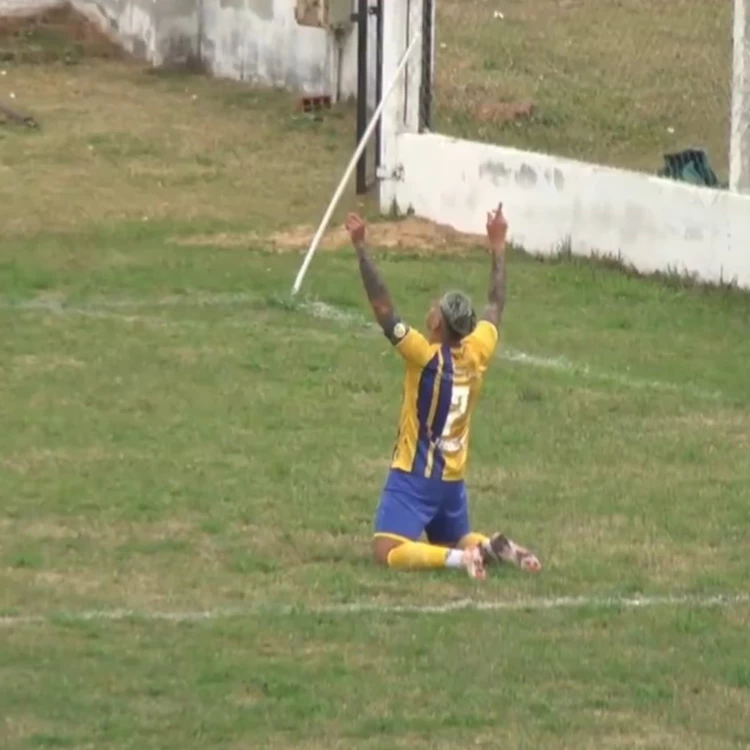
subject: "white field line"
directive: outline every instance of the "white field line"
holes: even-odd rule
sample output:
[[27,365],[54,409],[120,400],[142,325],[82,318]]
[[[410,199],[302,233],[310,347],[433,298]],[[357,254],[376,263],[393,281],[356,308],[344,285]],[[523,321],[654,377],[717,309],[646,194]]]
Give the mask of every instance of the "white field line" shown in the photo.
[[175,307],[197,308],[202,307],[221,307],[246,304],[250,302],[256,302],[263,299],[256,294],[239,292],[237,293],[191,293],[187,295],[173,295],[154,299],[112,298],[94,298],[83,307],[68,304],[65,299],[53,295],[19,302],[0,300],[0,309],[7,310],[50,312],[64,314],[72,310],[89,309],[137,309]]
[[683,393],[701,399],[718,400],[723,398],[723,393],[719,391],[700,388],[689,384],[684,384],[633,377],[626,374],[620,374],[597,370],[586,364],[578,364],[570,361],[563,357],[542,357],[507,348],[499,353],[500,358],[512,363],[539,368],[571,373],[586,380],[610,383],[633,389],[650,390],[675,393]]
[[[687,384],[682,384],[632,377],[628,375],[596,370],[585,364],[576,364],[563,357],[544,357],[530,354],[510,348],[500,348],[499,358],[513,364],[570,373],[588,380],[611,383],[628,388],[652,390],[667,392],[684,393],[703,399],[719,399],[724,396],[721,392],[703,389]],[[369,321],[361,315],[342,310],[321,301],[315,301],[300,305],[315,317],[360,325],[370,325]]]
[[53,624],[59,622],[79,623],[96,621],[115,622],[127,620],[160,621],[180,623],[242,619],[266,616],[314,615],[341,616],[367,614],[373,615],[384,614],[423,615],[448,614],[458,612],[529,612],[568,609],[596,609],[611,610],[657,608],[725,608],[750,604],[750,594],[729,595],[672,595],[632,597],[549,597],[528,599],[488,601],[465,599],[432,605],[406,605],[369,601],[314,606],[284,605],[262,605],[243,608],[222,608],[203,610],[168,611],[127,609],[65,611],[44,615],[0,615],[0,627],[15,628],[30,625]]
[[[218,325],[241,328],[254,328],[252,317],[244,320],[203,321],[128,314],[123,311],[144,309],[234,307],[261,300],[256,294],[232,293],[176,295],[154,300],[138,300],[123,298],[101,298],[83,306],[67,305],[62,300],[51,298],[14,303],[0,300],[0,310],[36,311],[56,314],[109,319],[132,324],[141,324],[156,328],[203,328]],[[511,364],[568,373],[589,381],[609,383],[631,389],[678,393],[683,393],[700,399],[717,400],[724,397],[720,391],[710,390],[691,385],[634,377],[624,373],[614,373],[596,369],[584,363],[575,363],[564,357],[549,357],[532,354],[504,347],[497,356]],[[294,304],[314,317],[354,325],[372,328],[370,320],[358,313],[341,309],[321,301],[310,301]]]

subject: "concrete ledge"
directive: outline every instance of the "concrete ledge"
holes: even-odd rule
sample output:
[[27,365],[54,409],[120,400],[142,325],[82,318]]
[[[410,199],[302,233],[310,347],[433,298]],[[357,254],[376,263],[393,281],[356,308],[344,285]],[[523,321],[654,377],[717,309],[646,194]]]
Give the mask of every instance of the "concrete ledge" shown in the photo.
[[397,161],[403,168],[403,178],[394,183],[395,201],[400,211],[413,210],[415,214],[467,233],[483,233],[486,211],[503,200],[511,225],[511,240],[534,254],[552,254],[564,247],[581,256],[605,255],[615,257],[642,273],[679,272],[710,283],[731,282],[750,290],[750,196],[692,186],[644,174],[594,165],[542,154],[434,135],[408,133],[397,136]]

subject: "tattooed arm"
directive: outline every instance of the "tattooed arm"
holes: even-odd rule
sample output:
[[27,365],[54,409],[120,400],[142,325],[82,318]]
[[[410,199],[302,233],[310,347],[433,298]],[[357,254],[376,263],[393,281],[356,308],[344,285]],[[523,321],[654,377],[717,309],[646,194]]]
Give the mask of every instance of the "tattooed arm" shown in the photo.
[[386,335],[390,338],[398,319],[388,290],[382,278],[366,250],[364,243],[358,243],[355,247],[357,253],[361,278],[376,319]]
[[505,305],[506,289],[506,264],[505,247],[508,225],[502,211],[502,202],[495,213],[488,213],[487,228],[487,234],[489,242],[492,261],[487,305],[484,311],[483,318],[498,327],[500,323]]
[[497,327],[499,326],[505,304],[506,288],[506,267],[505,255],[504,251],[499,253],[493,251],[488,296],[488,301],[483,314],[483,319],[492,323]]
[[365,241],[365,223],[357,214],[352,214],[347,218],[346,226],[357,254],[362,281],[376,319],[386,336],[394,343],[396,342],[395,329],[400,320],[394,308],[390,294],[385,283],[366,250]]

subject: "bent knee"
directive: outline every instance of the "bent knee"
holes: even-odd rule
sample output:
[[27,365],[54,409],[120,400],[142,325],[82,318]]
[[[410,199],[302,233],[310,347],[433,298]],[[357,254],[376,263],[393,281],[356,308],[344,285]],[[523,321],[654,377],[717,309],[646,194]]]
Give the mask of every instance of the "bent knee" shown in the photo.
[[386,537],[376,537],[373,539],[372,550],[373,560],[377,565],[384,566],[388,566],[388,556],[393,549],[403,543],[401,541]]

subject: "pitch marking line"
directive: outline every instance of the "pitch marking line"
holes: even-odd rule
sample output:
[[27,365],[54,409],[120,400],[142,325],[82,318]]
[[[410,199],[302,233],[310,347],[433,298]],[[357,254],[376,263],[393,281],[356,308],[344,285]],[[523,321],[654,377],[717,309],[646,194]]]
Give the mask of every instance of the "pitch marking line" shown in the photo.
[[43,615],[0,615],[0,627],[15,628],[30,625],[39,625],[60,623],[117,622],[128,620],[159,621],[178,623],[205,622],[250,618],[268,615],[313,615],[342,616],[364,614],[393,614],[416,615],[448,614],[458,612],[529,612],[565,609],[599,609],[610,610],[664,607],[679,608],[725,608],[750,604],[750,594],[733,595],[674,595],[631,597],[554,597],[513,600],[480,601],[465,599],[434,605],[403,605],[369,601],[313,606],[279,605],[187,611],[167,611],[126,609],[70,611]]
[[[627,375],[610,373],[593,369],[586,364],[581,365],[572,362],[563,357],[543,357],[508,348],[500,348],[499,358],[511,363],[574,374],[592,381],[607,382],[634,389],[645,389],[666,392],[686,393],[695,397],[712,400],[724,398],[721,392],[703,389],[687,384],[679,384],[631,377]],[[315,317],[370,326],[369,321],[357,314],[350,313],[323,302],[318,301],[309,303],[302,303],[301,307],[307,310]]]
[[[126,310],[178,308],[232,307],[263,300],[256,295],[239,292],[209,294],[175,295],[156,300],[114,299],[100,298],[92,304],[82,306],[68,305],[57,299],[43,299],[14,303],[0,300],[0,309],[45,312],[60,315],[71,315],[114,320],[132,324],[139,323],[156,328],[203,328],[215,325],[228,325],[232,327],[253,328],[253,320],[208,322],[193,320],[182,320],[127,314]],[[512,364],[569,373],[588,380],[615,384],[626,388],[688,394],[699,399],[718,400],[724,398],[721,392],[704,389],[688,384],[682,384],[632,377],[628,375],[597,370],[586,364],[579,364],[562,357],[546,357],[531,354],[509,348],[502,348],[499,358]],[[372,328],[372,323],[360,314],[341,309],[321,301],[294,303],[301,309],[317,318]]]

